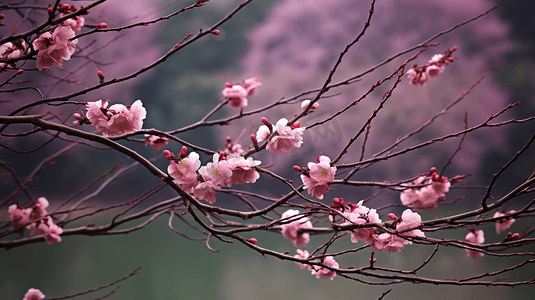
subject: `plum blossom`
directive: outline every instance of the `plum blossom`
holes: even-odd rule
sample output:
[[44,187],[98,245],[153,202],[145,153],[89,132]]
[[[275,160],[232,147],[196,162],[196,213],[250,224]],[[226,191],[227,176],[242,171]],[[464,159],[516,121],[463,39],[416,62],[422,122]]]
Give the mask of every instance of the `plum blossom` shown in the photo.
[[224,184],[229,181],[233,173],[230,168],[229,164],[227,160],[220,160],[220,155],[217,153],[213,155],[213,162],[207,164],[207,165],[200,168],[199,172],[206,181],[210,181],[214,184],[220,186]]
[[438,174],[434,173],[434,175],[430,177],[425,176],[421,176],[412,182],[412,185],[426,185],[426,186],[407,189],[400,194],[400,198],[403,205],[416,209],[423,210],[435,210],[439,201],[445,198],[445,193],[449,191],[451,184],[445,176],[440,177]]
[[44,220],[41,220],[41,221],[37,228],[37,233],[40,234],[44,235],[45,240],[49,244],[51,244],[55,242],[61,242],[62,238],[61,240],[60,234],[64,233],[63,232],[63,229],[53,223],[52,218],[48,217]]
[[418,69],[412,68],[406,72],[407,77],[410,79],[409,83],[414,85],[417,86],[425,86],[428,77],[426,72],[419,71]]
[[[24,40],[20,39],[12,42],[3,43],[5,44],[0,45],[0,59],[17,58],[23,55],[26,48],[26,44]],[[6,65],[6,63],[0,63],[0,71],[3,70]]]
[[[496,230],[498,234],[499,234],[507,229],[511,227],[511,226],[515,221],[515,219],[513,218],[504,218],[504,219],[496,221]],[[515,210],[511,210],[506,213],[501,213],[497,211],[495,213],[493,217],[495,218],[498,217],[507,216],[505,215],[511,214],[515,212]]]
[[32,211],[32,208],[28,208],[24,209],[19,208],[17,204],[12,204],[14,205],[9,206],[8,211],[10,215],[11,227],[13,231],[22,234],[24,230],[24,225],[30,223],[30,215]]
[[229,168],[232,172],[232,176],[227,180],[226,184],[229,186],[233,184],[254,183],[260,176],[258,172],[256,171],[255,166],[261,164],[261,161],[253,160],[253,158],[249,157],[246,159],[241,156],[236,157],[231,157],[227,159]]
[[89,102],[86,104],[87,114],[86,114],[92,125],[105,136],[115,136],[127,133],[132,133],[142,129],[143,121],[146,117],[146,110],[143,106],[141,100],[137,100],[130,106],[125,106],[121,104],[115,104],[108,108],[109,100],[107,100],[103,103],[101,99],[95,102]]
[[263,84],[260,81],[260,77],[261,76],[257,75],[256,76],[249,78],[245,80],[244,81],[245,88],[249,96],[253,96],[258,88],[259,87]]
[[408,241],[398,236],[387,233],[382,233],[378,235],[374,235],[373,246],[374,252],[399,252],[404,248]]
[[[321,278],[333,280],[336,275],[336,272],[323,267],[318,266],[314,266],[311,274],[316,276],[317,279]],[[323,263],[328,266],[334,268],[339,268],[339,264],[336,262],[332,256],[327,256],[326,258],[325,256]]]
[[248,101],[246,97],[248,94],[248,92],[243,86],[239,85],[232,85],[232,87],[228,87],[224,89],[222,93],[225,97],[229,98],[229,104],[231,107],[238,108],[242,108],[247,106],[248,105]]
[[[282,154],[291,150],[294,148],[300,148],[303,142],[302,135],[306,127],[298,127],[294,128],[287,126],[288,120],[285,118],[281,118],[276,124],[275,126],[271,125],[272,130],[276,132],[275,136],[270,139],[267,144],[266,149],[274,153],[278,154]],[[256,139],[260,142],[267,139],[271,132],[266,124],[259,127],[257,132]]]
[[296,247],[301,246],[305,246],[310,240],[310,234],[308,233],[299,232],[300,229],[305,228],[313,228],[312,224],[307,217],[297,216],[301,213],[297,210],[290,209],[282,214],[281,219],[288,219],[283,221],[285,222],[292,221],[288,223],[281,225],[282,233],[285,238],[289,239],[293,242]]
[[192,192],[199,183],[197,171],[200,167],[201,163],[199,159],[199,155],[195,152],[191,152],[188,157],[183,158],[178,161],[179,162],[171,161],[168,167],[168,171],[169,175],[173,178],[175,183],[182,186],[180,187],[187,192]]
[[48,200],[44,197],[40,197],[34,205],[33,209],[29,217],[31,222],[32,221],[38,220],[48,215],[46,209],[49,205],[49,204]]
[[[317,102],[315,102],[312,106],[307,113],[311,113],[314,112],[315,109],[319,108],[320,104]],[[304,109],[309,105],[310,101],[311,100],[305,100],[301,102],[301,108]]]
[[27,292],[22,300],[41,300],[45,298],[45,295],[38,289],[30,288]]
[[[303,259],[308,259],[309,255],[308,251],[299,249],[296,250],[298,254],[293,256],[296,258]],[[310,271],[312,271],[312,266],[308,265],[309,264],[300,263],[296,262],[296,264],[300,266],[301,269],[307,268]]]
[[206,181],[204,182],[200,182],[194,189],[194,196],[196,197],[200,200],[204,200],[210,203],[211,204],[215,203],[216,199],[215,198],[215,190],[220,188],[219,186],[215,184],[211,181]]
[[[484,243],[485,239],[484,238],[484,234],[483,230],[475,230],[477,231],[472,231],[467,234],[465,238],[468,242],[475,244],[480,244]],[[466,249],[465,249],[467,256],[468,257],[472,258],[476,258],[484,256],[484,254],[480,252],[472,250]]]
[[301,179],[305,185],[304,189],[307,189],[309,195],[322,199],[324,194],[328,189],[328,183],[332,182],[337,169],[336,167],[330,165],[330,158],[326,156],[322,155],[317,158],[318,163],[308,162],[308,168],[305,173],[301,175]]
[[232,154],[239,155],[245,152],[243,150],[241,144],[231,144],[229,143],[226,148],[224,152],[225,154],[230,155],[234,155]]
[[154,135],[151,135],[145,134],[145,138],[146,138],[148,144],[150,144],[153,149],[156,150],[160,150],[165,147],[168,143],[168,138],[166,137],[162,137]]
[[71,41],[70,39],[76,35],[70,26],[58,26],[52,33],[48,32],[43,33],[42,35],[33,42],[34,49],[38,51],[36,65],[39,70],[43,70],[48,69],[55,65],[61,66],[64,59],[65,60],[69,60],[74,52],[78,41],[77,39]]
[[[371,223],[375,223],[377,224],[382,222],[377,213],[376,209],[370,209],[363,205],[363,201],[360,201],[357,205],[349,204],[350,209],[342,214],[350,221],[345,220],[343,224],[349,224],[362,225]],[[373,236],[376,232],[376,227],[364,227],[360,228],[356,228],[352,231],[351,236],[351,242],[356,243],[360,240],[364,240],[366,244],[371,245],[374,240]]]

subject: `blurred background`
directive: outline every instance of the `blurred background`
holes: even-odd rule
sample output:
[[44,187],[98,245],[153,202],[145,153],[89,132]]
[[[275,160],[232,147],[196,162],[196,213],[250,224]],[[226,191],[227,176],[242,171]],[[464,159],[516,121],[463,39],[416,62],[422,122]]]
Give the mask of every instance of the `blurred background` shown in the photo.
[[[407,283],[389,286],[367,285],[336,277],[334,281],[317,279],[292,263],[262,256],[239,244],[226,244],[212,238],[211,246],[221,252],[211,253],[203,243],[185,239],[168,230],[166,217],[162,216],[143,229],[123,236],[92,237],[70,236],[53,245],[38,243],[0,252],[0,299],[21,299],[29,288],[38,288],[49,297],[64,296],[106,284],[120,278],[141,267],[138,274],[119,284],[121,288],[109,299],[378,299],[384,291],[394,288],[386,299],[529,299],[532,287],[498,287],[438,286]],[[365,157],[369,157],[418,127],[455,100],[499,59],[500,65],[459,104],[421,133],[399,146],[406,147],[465,128],[463,118],[466,111],[470,127],[478,124],[510,103],[522,101],[522,105],[499,120],[534,116],[535,63],[532,14],[535,4],[530,1],[454,1],[378,0],[368,33],[349,52],[333,81],[339,81],[363,72],[386,59],[498,4],[499,8],[485,17],[438,39],[441,44],[422,54],[416,61],[421,66],[434,55],[456,45],[455,62],[423,88],[412,86],[404,79],[372,125]],[[321,86],[339,53],[360,31],[368,13],[371,1],[355,0],[322,1],[278,0],[252,2],[219,29],[222,34],[207,36],[177,53],[164,63],[128,82],[96,91],[74,100],[83,102],[107,99],[127,105],[140,98],[148,112],[143,128],[171,130],[188,125],[200,119],[218,103],[225,82],[238,83],[259,73],[264,84],[250,100],[246,111]],[[167,21],[129,31],[88,36],[79,40],[79,52],[61,68],[52,68],[46,77],[31,71],[23,74],[41,87],[47,97],[60,95],[98,83],[97,70],[102,70],[108,79],[131,73],[160,57],[188,33],[210,27],[241,2],[211,0],[204,6],[181,14]],[[479,131],[467,136],[462,149],[444,174],[449,177],[474,172],[462,185],[471,186],[487,185],[491,177],[534,133],[535,125],[526,123]],[[282,156],[266,153],[254,157],[280,174],[297,181],[299,176],[289,166],[305,165],[321,152],[333,158],[370,115],[392,83],[387,83],[334,122],[306,131],[302,147]],[[117,153],[79,146],[45,167],[29,186],[34,196],[47,198],[53,206],[76,193],[122,160],[127,165],[134,163]],[[356,174],[354,180],[401,180],[426,172],[433,166],[441,169],[458,146],[459,138],[376,164]],[[224,148],[226,135],[248,148],[248,135],[255,133],[263,115],[274,123],[281,117],[290,118],[300,110],[300,103],[291,103],[222,127],[201,129],[180,134],[180,138],[210,149]],[[86,16],[86,24],[105,22],[112,27],[153,19],[178,10],[189,1],[109,1]],[[463,250],[442,248],[431,264],[424,268],[421,275],[433,278],[457,278],[496,270],[519,263],[522,259],[467,258]],[[304,126],[332,114],[367,91],[373,83],[390,74],[415,51],[365,76],[361,82],[331,91],[333,97],[320,101],[320,109],[302,120]],[[128,201],[161,182],[139,167],[109,183],[104,190],[84,204],[98,206]],[[0,148],[0,159],[10,162],[21,178],[30,174],[37,164],[67,145],[67,141],[48,146],[30,155],[20,155]],[[453,188],[447,195],[449,201],[464,195],[464,200],[421,214],[424,220],[476,208],[484,192],[480,189]],[[378,253],[376,257],[380,265],[408,269],[418,266],[431,252],[433,248],[413,245],[398,253]],[[535,160],[532,150],[502,176],[494,190],[495,196],[504,195],[513,186],[522,182],[533,170]],[[332,187],[323,203],[340,196],[353,203],[379,192],[375,188]],[[254,233],[260,245],[295,254],[295,246],[276,233]],[[275,197],[287,191],[263,175],[256,184],[239,187]],[[1,100],[0,109],[4,115],[23,103],[35,100],[35,94],[23,92]],[[167,161],[153,148],[124,143],[149,158],[154,158],[157,166],[166,171]],[[32,149],[50,137],[44,134],[38,138],[10,140],[9,146],[23,150]],[[368,203],[369,208],[399,202],[399,193],[385,191]],[[365,265],[370,255],[367,251],[340,259],[340,266]],[[4,172],[0,178],[0,199],[10,195],[16,185]],[[147,206],[175,196],[171,189],[165,189],[146,201]],[[346,163],[359,158],[362,140],[358,140],[341,162]],[[94,219],[71,223],[69,229],[92,222],[104,225],[114,214],[108,214]],[[65,113],[82,112],[83,106],[65,108],[45,107],[28,113],[41,113],[54,109]],[[501,241],[492,224],[482,226],[487,241]],[[240,209],[231,198],[218,194],[217,205]],[[513,278],[530,278],[535,270],[529,266],[513,274]],[[467,231],[444,231],[441,237],[463,239]],[[339,240],[332,251],[355,247],[348,238]],[[528,219],[514,223],[510,231],[519,232],[531,225]],[[326,236],[316,236],[305,248],[310,251],[324,242]],[[7,10],[4,24],[18,24],[19,18]],[[236,110],[226,106],[215,118],[235,115]],[[93,299],[112,290],[108,289],[75,299]],[[519,208],[527,199],[517,199],[507,209]],[[401,213],[402,206],[380,213],[384,220],[388,212]],[[171,143],[165,148],[177,153],[182,146]],[[0,221],[8,221],[7,207],[2,207]],[[188,233],[183,224],[175,220],[175,228]],[[3,35],[9,34],[12,26],[1,27]],[[75,6],[87,5],[88,1],[75,1]],[[32,60],[23,67],[34,68]],[[18,32],[29,30],[22,24]]]

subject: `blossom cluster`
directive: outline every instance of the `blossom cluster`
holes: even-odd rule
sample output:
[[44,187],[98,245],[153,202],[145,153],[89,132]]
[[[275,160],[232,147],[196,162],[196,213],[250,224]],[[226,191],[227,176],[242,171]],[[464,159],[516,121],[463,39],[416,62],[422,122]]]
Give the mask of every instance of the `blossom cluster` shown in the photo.
[[449,191],[451,184],[446,176],[440,176],[435,172],[436,168],[432,168],[432,171],[429,176],[423,175],[414,180],[411,185],[418,186],[416,187],[408,188],[400,194],[400,198],[403,205],[419,210],[434,210],[438,205],[439,201],[445,199],[445,193]]
[[248,106],[248,99],[245,97],[254,95],[256,91],[261,85],[259,75],[257,75],[244,81],[243,85],[239,84],[234,85],[230,83],[226,83],[226,87],[222,93],[224,97],[228,98],[230,106],[236,108],[242,108]]
[[187,150],[184,146],[178,158],[173,155],[166,149],[163,154],[170,160],[168,171],[174,182],[180,186],[185,192],[192,193],[200,200],[204,200],[212,204],[215,202],[215,190],[220,189],[223,185],[229,187],[234,184],[253,183],[259,178],[259,174],[254,167],[258,165],[262,162],[254,160],[252,157],[245,158],[235,154],[227,155],[222,151],[213,155],[213,160],[205,166],[201,166],[199,156],[196,152],[192,152],[186,157]]
[[32,44],[34,49],[38,51],[36,65],[39,70],[46,70],[55,65],[62,66],[63,60],[69,60],[75,51],[76,46],[78,42],[78,39],[71,40],[75,35],[74,31],[71,26],[57,26],[52,33],[47,31],[39,36]]
[[[466,235],[465,239],[469,242],[475,244],[481,244],[485,242],[484,234],[483,230],[472,230]],[[484,256],[485,255],[481,252],[467,249],[465,249],[467,256],[468,257],[472,258],[476,258]]]
[[[361,240],[365,241],[367,245],[372,245],[375,252],[398,252],[404,249],[405,245],[409,245],[413,243],[406,237],[425,237],[425,234],[420,230],[416,228],[422,225],[421,216],[409,209],[405,209],[400,217],[396,217],[392,214],[389,215],[395,220],[392,225],[395,229],[393,234],[386,232],[379,232],[377,228],[372,226],[364,227],[359,227],[352,230],[351,235],[351,242],[356,243]],[[365,207],[362,200],[357,205],[350,203],[346,206],[343,199],[334,198],[331,208],[338,211],[344,218],[342,225],[359,225],[378,224],[382,222],[376,210]],[[333,222],[335,218],[331,216]]]
[[[287,126],[288,122],[287,118],[281,118],[274,126],[267,121],[264,117],[264,125],[260,126],[256,134],[256,140],[260,142],[267,140],[266,149],[277,154],[282,154],[288,152],[293,149],[301,147],[303,140],[302,135],[306,127],[300,127],[300,123],[296,123],[291,126]],[[275,133],[274,137],[269,138],[274,131]]]
[[[108,108],[110,100],[103,101],[99,100],[95,102],[88,102],[86,105],[86,116],[85,118],[78,114],[73,114],[77,120],[73,122],[81,125],[87,123],[95,126],[97,130],[107,136],[115,136],[135,132],[141,129],[143,124],[143,121],[146,117],[146,110],[143,106],[141,100],[137,100],[131,105],[126,106],[121,104],[114,104]],[[160,149],[167,144],[165,138],[158,139],[158,138],[147,137],[150,144],[155,148],[162,144],[164,144]]]
[[22,300],[40,300],[45,298],[45,295],[38,289],[30,288],[27,292]]
[[[83,16],[79,15],[78,16],[65,20],[63,24],[72,28],[73,31],[81,31],[82,26],[83,27],[85,23],[85,19]],[[64,4],[60,4],[59,7],[60,12],[60,17],[63,17],[69,14],[77,11],[76,7],[73,5]]]
[[324,194],[328,191],[328,184],[333,181],[337,168],[330,164],[331,160],[328,156],[321,155],[316,158],[317,163],[309,162],[307,168],[294,167],[295,170],[303,171],[303,174],[300,176],[305,187],[303,188],[307,190],[309,195],[322,199]]
[[292,241],[296,247],[301,246],[305,246],[310,240],[310,234],[305,232],[301,232],[301,229],[309,228],[313,227],[308,217],[300,216],[300,211],[290,209],[283,213],[280,220],[287,223],[280,226],[282,234],[284,237]]
[[40,197],[32,207],[23,209],[17,203],[9,206],[8,211],[10,215],[11,226],[13,231],[23,235],[25,228],[30,230],[30,235],[33,235],[37,230],[37,233],[43,235],[48,244],[61,241],[60,233],[61,235],[63,233],[63,229],[56,225],[45,209],[50,205],[46,198]]
[[415,66],[406,72],[407,77],[410,79],[409,83],[418,86],[425,86],[427,80],[435,78],[444,71],[446,65],[455,60],[451,55],[458,47],[454,47],[449,49],[445,54],[435,54],[424,66],[418,67],[415,63]]
[[[333,280],[337,273],[325,267],[320,266],[310,265],[301,263],[297,263],[302,269],[306,268],[310,271],[312,275],[315,275],[318,279],[320,278]],[[328,266],[334,268],[339,268],[339,264],[336,262],[332,256],[327,256],[323,259],[323,263]],[[293,257],[303,259],[308,259],[309,255],[308,251],[304,250],[297,249],[298,254]]]
[[[12,42],[8,42],[1,45],[0,46],[0,59],[10,59],[17,58],[23,55],[26,49],[26,44],[24,40],[23,39],[19,39]],[[7,68],[8,64],[7,64],[5,63],[0,63],[0,71],[2,71]],[[14,64],[10,64],[9,65],[13,67],[16,65]]]

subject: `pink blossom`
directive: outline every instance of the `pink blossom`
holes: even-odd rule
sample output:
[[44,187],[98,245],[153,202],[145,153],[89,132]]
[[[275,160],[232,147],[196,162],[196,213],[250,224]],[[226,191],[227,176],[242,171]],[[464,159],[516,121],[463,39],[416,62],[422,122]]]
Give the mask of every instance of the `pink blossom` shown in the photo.
[[256,76],[249,78],[244,81],[245,88],[247,91],[248,95],[253,96],[255,93],[258,87],[259,87],[263,84],[260,81],[260,77],[261,76],[257,75]]
[[[266,149],[274,153],[278,154],[282,154],[289,151],[294,148],[299,148],[303,143],[302,139],[302,135],[305,128],[293,128],[293,129],[289,126],[287,126],[288,120],[282,117],[276,124],[272,129],[278,133],[270,139],[267,144]],[[262,125],[257,132],[256,139],[260,142],[267,139],[270,133],[269,129],[266,125]]]
[[[314,112],[315,109],[319,108],[320,104],[317,102],[315,102],[309,110],[308,113]],[[304,109],[309,105],[310,101],[311,100],[303,100],[301,104],[301,108]]]
[[191,152],[188,157],[183,158],[177,162],[171,160],[168,167],[168,171],[169,175],[173,178],[175,183],[179,185],[187,192],[193,192],[193,190],[199,183],[197,171],[200,167],[201,163],[199,159],[199,155],[195,152]]
[[383,233],[378,235],[374,234],[373,237],[373,246],[374,252],[398,252],[404,249],[405,245],[411,242],[395,235],[392,235],[388,233]]
[[[26,48],[26,44],[24,40],[20,39],[13,42],[8,42],[4,44],[0,45],[0,59],[17,58],[23,55]],[[0,63],[0,71],[3,69],[6,64],[7,63]]]
[[233,173],[230,168],[228,161],[219,159],[220,157],[218,153],[213,155],[213,162],[208,164],[204,166],[199,169],[199,173],[203,176],[204,180],[213,182],[216,185],[220,186],[224,184],[229,181]]
[[396,230],[400,232],[406,231],[408,232],[406,232],[402,234],[407,234],[412,231],[408,231],[407,230],[414,229],[422,225],[422,221],[421,217],[418,213],[414,212],[413,213],[410,209],[406,209],[402,214],[401,218],[401,222],[396,225]]
[[260,176],[258,172],[256,171],[255,166],[261,164],[261,161],[255,161],[252,157],[248,157],[247,160],[241,156],[237,157],[231,157],[227,160],[229,168],[232,172],[232,176],[227,180],[227,185],[249,183],[254,183]]
[[204,182],[200,182],[194,189],[194,196],[198,198],[200,200],[204,200],[212,204],[216,201],[215,196],[215,189],[220,189],[220,187],[212,182],[210,181],[206,181]]
[[300,176],[305,186],[304,189],[308,190],[308,194],[319,199],[323,199],[324,194],[329,190],[328,184],[318,184],[315,182],[309,177],[303,174]]
[[435,210],[439,201],[445,198],[445,193],[449,191],[451,184],[445,176],[443,176],[436,181],[433,177],[421,176],[412,182],[413,185],[421,185],[425,184],[427,185],[422,187],[408,188],[400,194],[400,198],[403,205],[416,209],[423,210]]
[[44,237],[48,244],[51,244],[55,242],[61,242],[62,239],[59,235],[63,233],[63,229],[53,223],[52,218],[48,217],[46,219],[41,221],[41,222],[37,228],[37,233],[40,234],[44,235]]
[[34,205],[33,209],[29,217],[30,217],[30,221],[35,221],[40,219],[48,215],[46,209],[49,205],[49,203],[46,198],[42,197],[40,197]]
[[308,165],[309,170],[309,175],[310,179],[318,184],[324,184],[332,182],[334,178],[337,168],[330,165],[331,159],[326,156],[322,155],[318,158],[319,162],[317,163],[309,162]]
[[406,72],[407,77],[410,79],[409,83],[414,85],[417,86],[425,86],[427,79],[427,75],[425,72],[421,72],[416,69],[412,68]]
[[428,78],[432,79],[437,77],[444,69],[444,66],[440,67],[436,65],[431,65],[427,67],[426,68],[426,74]]
[[[496,224],[496,230],[498,234],[511,227],[511,225],[515,222],[515,218],[504,218],[504,219],[496,221],[495,226]],[[507,216],[505,215],[511,214],[515,212],[515,210],[511,210],[506,213],[501,213],[497,211],[495,213],[493,217],[495,218],[498,217]]]
[[222,93],[225,97],[229,98],[229,104],[231,107],[238,108],[242,108],[247,106],[248,105],[248,101],[246,97],[248,94],[248,92],[243,86],[239,85],[233,85],[232,87],[228,87],[224,89]]
[[[317,279],[321,278],[328,279],[326,278],[333,280],[336,275],[336,272],[323,267],[318,266],[314,266],[311,274],[316,276]],[[334,268],[339,268],[339,264],[336,262],[332,256],[327,256],[326,258],[325,256],[323,263],[328,266]]]
[[[356,205],[352,205],[350,211],[344,213],[344,215],[349,221],[345,220],[344,224],[349,224],[362,225],[371,223],[375,223],[377,224],[382,222],[377,213],[376,209],[370,209],[363,205],[362,206],[363,201],[361,201]],[[351,241],[356,244],[359,240],[363,240],[369,245],[373,243],[373,236],[376,231],[376,227],[363,227],[354,229],[351,234]]]
[[160,150],[165,147],[168,143],[168,138],[166,137],[162,137],[154,135],[151,135],[145,134],[145,138],[147,139],[148,145],[149,143],[154,150]]
[[38,289],[30,288],[27,292],[22,300],[40,300],[45,298],[45,295]]
[[224,152],[226,153],[224,154],[230,155],[234,154],[239,155],[243,153],[242,145],[240,144],[232,144],[234,145],[229,144],[230,146],[231,147],[227,147]]
[[285,238],[289,239],[293,242],[296,247],[301,246],[305,246],[309,242],[310,238],[309,233],[298,232],[301,228],[313,228],[312,224],[307,217],[298,216],[300,211],[290,209],[283,213],[281,219],[289,223],[281,225],[282,233]]
[[[484,238],[484,232],[481,230],[477,230],[472,232],[472,231],[467,234],[465,238],[468,242],[475,244],[480,244],[484,243],[485,239]],[[484,254],[480,252],[472,250],[466,249],[465,249],[467,256],[468,257],[472,258],[476,258],[484,256]]]
[[[298,254],[293,256],[296,258],[303,259],[308,259],[309,255],[308,251],[299,249],[296,250]],[[301,269],[307,268],[310,271],[312,271],[312,267],[311,266],[307,264],[301,263],[296,262],[296,264],[300,266]]]
[[38,51],[36,65],[39,70],[44,70],[56,65],[61,66],[64,59],[69,60],[74,52],[78,41],[77,39],[71,41],[69,40],[75,36],[73,29],[69,26],[57,26],[53,33],[47,32],[44,33],[33,42],[34,49]]
[[86,114],[92,125],[95,126],[98,131],[101,132],[106,136],[115,136],[127,133],[132,133],[140,130],[143,124],[143,120],[146,116],[146,110],[143,106],[141,100],[137,100],[130,106],[125,106],[121,104],[115,104],[108,108],[109,100],[102,103],[102,99],[95,102],[89,102],[86,104],[87,114]]
[[[82,26],[84,26],[85,20],[86,19],[82,16],[77,16],[73,18],[70,18],[64,21],[64,26],[69,26],[71,27],[73,31],[81,31]],[[63,17],[67,14],[62,14],[64,13],[60,14],[60,17]]]
[[22,234],[24,230],[24,225],[30,223],[30,215],[32,211],[32,208],[23,209],[19,208],[17,204],[12,204],[14,205],[9,206],[8,211],[10,215],[11,227],[13,231]]

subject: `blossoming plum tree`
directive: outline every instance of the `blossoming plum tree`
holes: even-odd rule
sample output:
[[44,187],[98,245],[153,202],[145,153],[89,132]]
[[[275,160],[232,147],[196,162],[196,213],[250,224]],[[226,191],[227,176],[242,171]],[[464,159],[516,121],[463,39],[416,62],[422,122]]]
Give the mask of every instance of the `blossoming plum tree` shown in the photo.
[[[58,96],[46,97],[41,90],[57,78],[49,72],[55,68],[71,70],[71,60],[84,58],[91,61],[87,44],[83,49],[79,44],[91,37],[97,39],[106,33],[133,30],[151,25],[210,4],[208,0],[195,1],[169,15],[110,29],[98,15],[90,16],[106,0],[97,0],[79,8],[58,0],[44,7],[14,3],[0,6],[8,14],[24,11],[32,15],[31,29],[15,28],[13,33],[0,36],[0,94],[22,99],[8,104],[0,101],[1,151],[32,155],[44,147],[57,146],[56,157],[78,145],[111,151],[134,160],[144,170],[136,170],[155,176],[161,183],[132,200],[93,207],[84,207],[83,189],[64,202],[47,196],[35,199],[29,185],[35,175],[46,164],[37,164],[34,174],[23,181],[11,162],[0,159],[0,165],[15,186],[9,194],[5,188],[0,198],[0,209],[4,209],[0,249],[12,249],[39,242],[57,243],[74,235],[111,236],[141,229],[158,217],[169,215],[169,228],[178,233],[171,220],[178,218],[195,230],[211,251],[210,239],[236,241],[261,254],[293,262],[319,279],[344,278],[367,284],[426,283],[449,285],[514,286],[535,283],[533,278],[500,278],[501,274],[517,270],[534,262],[532,250],[534,226],[514,227],[514,221],[535,216],[535,200],[528,200],[534,191],[535,177],[533,172],[502,196],[494,195],[493,188],[500,175],[527,152],[535,137],[528,137],[524,146],[490,179],[477,208],[462,207],[462,212],[445,211],[443,216],[429,219],[422,211],[440,211],[448,202],[450,189],[463,187],[462,183],[472,174],[454,175],[443,170],[455,157],[467,135],[480,129],[527,123],[535,118],[503,119],[504,114],[520,104],[514,102],[491,115],[482,123],[469,127],[466,115],[464,129],[401,149],[397,146],[433,122],[436,117],[447,112],[451,105],[420,128],[397,140],[380,152],[365,156],[366,143],[372,136],[370,129],[401,83],[424,89],[428,79],[440,80],[440,76],[455,59],[456,46],[441,53],[435,40],[456,28],[486,16],[494,7],[401,53],[393,53],[389,59],[369,70],[338,82],[332,82],[347,53],[373,25],[375,1],[371,0],[367,17],[337,58],[322,85],[296,95],[265,103],[263,107],[247,110],[260,88],[270,88],[258,74],[238,84],[226,83],[222,90],[223,99],[201,99],[212,108],[199,122],[169,131],[142,128],[152,103],[144,100],[121,99],[124,104],[98,99],[97,92],[145,74],[188,46],[210,35],[221,35],[220,29],[231,17],[237,17],[252,0],[245,1],[212,26],[184,36],[165,55],[135,72],[108,80],[102,71],[83,75],[98,80],[97,84],[86,83]],[[307,130],[349,116],[345,113],[377,90],[385,94],[367,119],[359,120],[345,146],[337,148],[338,154],[309,153],[307,167],[293,166],[286,169],[299,173],[302,183],[272,169],[255,158],[268,151],[275,155],[286,156],[307,143]],[[383,181],[357,180],[365,169],[390,159],[460,136],[459,147],[441,169],[410,170],[414,177],[401,179],[387,178]],[[505,257],[523,257],[524,261],[487,273],[455,279],[419,276],[418,271],[439,255],[444,247],[450,245],[474,260],[486,256],[498,259]],[[229,132],[223,149],[209,149],[179,137],[182,133],[210,126],[222,126],[244,118],[255,125],[248,129],[250,141],[237,143],[231,137],[240,133]],[[341,86],[352,85],[372,75],[377,68],[390,68],[390,74],[372,84],[357,100],[329,112],[331,92]],[[403,270],[384,265],[373,256],[379,252],[401,252],[408,245],[433,249],[414,270]],[[258,232],[267,230],[291,241],[297,249],[289,252],[279,252],[256,236]],[[347,186],[353,189],[364,186],[378,188],[381,192],[365,200],[353,192],[341,198],[336,186]],[[117,208],[123,209],[103,226],[74,226],[74,220],[89,220]],[[159,200],[156,204],[137,210],[139,204],[165,187],[172,189],[177,197]],[[254,187],[258,181],[272,181],[285,185],[282,196],[270,197],[270,193]],[[502,240],[485,241],[483,228],[491,223],[499,234],[512,227],[517,233],[508,232]],[[379,207],[372,202],[383,191],[393,191],[395,195],[388,205]],[[285,112],[274,125],[263,115],[284,104]],[[300,126],[309,114],[328,111],[324,119],[308,126]],[[47,286],[28,290],[23,299],[43,299]],[[366,253],[370,259],[355,262],[358,266],[346,265],[344,259],[357,253]],[[150,145],[159,154],[153,157],[143,156],[138,150],[138,145]],[[362,153],[359,160],[351,160],[346,154],[354,149],[357,139],[361,144]],[[341,251],[334,250],[343,238],[359,246]],[[31,151],[21,150],[25,139],[32,139],[41,144]],[[87,190],[104,178],[114,181],[114,168],[89,185]],[[459,97],[460,102],[487,74],[473,80],[475,84]],[[231,116],[217,119],[215,114],[227,108]],[[224,194],[233,198],[234,205],[219,200]],[[446,230],[454,230],[456,238],[444,238]],[[392,210],[396,205],[404,208],[398,217]],[[417,65],[424,55],[431,57],[424,65]],[[405,59],[400,65],[391,66],[395,58]],[[167,169],[156,166],[156,161],[164,161]],[[37,91],[38,96],[25,94],[25,90]],[[135,272],[109,285],[114,284],[133,276]],[[43,136],[52,136],[47,141],[41,142]],[[72,298],[91,291],[62,298]],[[101,188],[92,195],[97,198]]]

